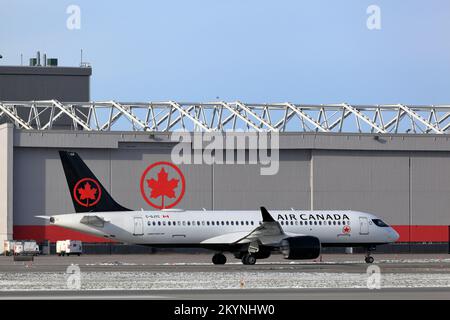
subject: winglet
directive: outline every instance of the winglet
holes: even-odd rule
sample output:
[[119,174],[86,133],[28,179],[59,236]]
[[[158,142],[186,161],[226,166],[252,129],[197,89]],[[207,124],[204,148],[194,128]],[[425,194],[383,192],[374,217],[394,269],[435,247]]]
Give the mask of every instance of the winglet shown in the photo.
[[263,222],[275,222],[274,218],[273,218],[265,207],[260,207],[261,212],[263,220]]

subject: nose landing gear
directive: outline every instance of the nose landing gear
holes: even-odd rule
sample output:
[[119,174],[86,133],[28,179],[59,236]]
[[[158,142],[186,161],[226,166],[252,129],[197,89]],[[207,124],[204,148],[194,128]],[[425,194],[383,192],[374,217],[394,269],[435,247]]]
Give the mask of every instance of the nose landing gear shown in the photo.
[[218,265],[224,265],[226,263],[227,259],[225,255],[221,253],[216,253],[218,254],[214,254],[214,257],[213,255],[212,260],[213,264]]

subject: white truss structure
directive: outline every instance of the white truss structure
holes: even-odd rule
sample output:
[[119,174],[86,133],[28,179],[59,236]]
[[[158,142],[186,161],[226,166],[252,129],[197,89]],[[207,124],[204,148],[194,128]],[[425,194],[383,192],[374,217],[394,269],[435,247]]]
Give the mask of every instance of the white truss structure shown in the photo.
[[450,134],[450,105],[433,105],[415,106],[399,104],[373,105],[351,105],[346,103],[321,105],[296,104],[292,103],[266,103],[268,104],[217,101],[204,103],[158,102],[125,103],[113,101],[78,103],[62,103],[56,100],[19,102],[15,101],[0,101],[0,123],[8,122],[23,130],[50,130],[55,129],[97,131],[138,131],[165,132],[177,130],[211,132],[231,131],[278,132],[336,132],[394,134]]

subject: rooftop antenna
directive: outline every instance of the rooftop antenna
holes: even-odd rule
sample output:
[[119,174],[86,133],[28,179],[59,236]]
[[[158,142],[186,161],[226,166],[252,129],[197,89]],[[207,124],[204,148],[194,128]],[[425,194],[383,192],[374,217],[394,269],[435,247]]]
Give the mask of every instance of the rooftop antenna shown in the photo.
[[23,55],[21,52],[20,56],[21,62],[21,66],[23,66]]
[[84,65],[83,64],[83,49],[81,49],[80,62],[80,66]]

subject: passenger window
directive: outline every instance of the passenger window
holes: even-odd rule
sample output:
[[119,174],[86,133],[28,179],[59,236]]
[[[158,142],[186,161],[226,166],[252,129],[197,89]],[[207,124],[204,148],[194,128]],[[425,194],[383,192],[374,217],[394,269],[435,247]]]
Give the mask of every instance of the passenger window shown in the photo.
[[231,225],[234,225],[234,223],[235,222],[231,221]]
[[245,221],[246,225],[249,225],[249,222],[247,221]]
[[229,221],[226,221],[226,225],[228,226],[229,225]]
[[163,220],[163,226],[167,225],[166,224],[165,220],[164,222]]
[[[204,226],[205,225],[205,221],[202,221],[202,225]],[[209,224],[208,223],[208,225],[209,225]]]
[[291,225],[294,225],[294,221],[291,221]]
[[158,226],[161,226],[161,222],[159,220],[158,222]]
[[317,221],[314,221],[314,225],[317,225]]
[[208,227],[210,224],[210,222],[208,220],[206,224],[207,224]]

